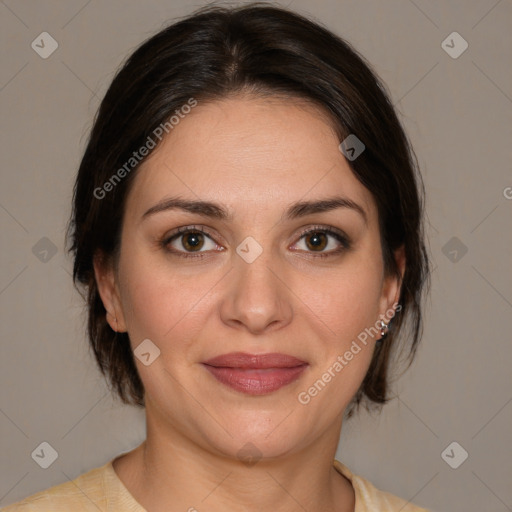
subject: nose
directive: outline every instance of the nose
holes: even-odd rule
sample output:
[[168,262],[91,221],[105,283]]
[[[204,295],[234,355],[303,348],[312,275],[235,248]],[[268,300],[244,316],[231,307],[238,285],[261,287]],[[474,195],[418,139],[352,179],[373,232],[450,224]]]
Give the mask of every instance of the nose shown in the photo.
[[277,268],[278,264],[272,260],[271,255],[264,252],[255,261],[248,263],[237,254],[233,255],[233,268],[226,277],[228,282],[220,309],[221,318],[224,323],[232,327],[245,330],[253,334],[259,334],[280,329],[289,324],[293,316],[293,308],[291,302],[292,293],[286,284],[286,276]]

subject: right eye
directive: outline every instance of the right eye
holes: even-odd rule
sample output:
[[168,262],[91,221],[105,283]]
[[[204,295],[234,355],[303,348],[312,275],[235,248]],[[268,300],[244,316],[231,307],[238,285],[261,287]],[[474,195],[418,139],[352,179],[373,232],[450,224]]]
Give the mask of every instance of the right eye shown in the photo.
[[[189,226],[180,228],[165,236],[161,243],[164,249],[170,253],[181,257],[190,258],[205,257],[204,253],[220,247],[203,228],[195,226]],[[209,241],[210,247],[207,246]]]

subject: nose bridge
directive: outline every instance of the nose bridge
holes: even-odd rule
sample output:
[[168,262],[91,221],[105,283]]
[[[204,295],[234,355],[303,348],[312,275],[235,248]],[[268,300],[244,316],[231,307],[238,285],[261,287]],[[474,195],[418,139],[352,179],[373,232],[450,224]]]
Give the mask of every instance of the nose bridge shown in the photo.
[[290,321],[292,312],[289,294],[283,282],[278,278],[279,272],[279,262],[273,257],[270,249],[265,249],[253,239],[249,237],[238,246],[236,251],[233,255],[233,269],[228,278],[230,282],[229,290],[224,299],[221,311],[224,322],[239,325],[243,324],[247,329],[253,332],[259,332],[265,330],[271,325],[275,328],[279,325],[284,325]]

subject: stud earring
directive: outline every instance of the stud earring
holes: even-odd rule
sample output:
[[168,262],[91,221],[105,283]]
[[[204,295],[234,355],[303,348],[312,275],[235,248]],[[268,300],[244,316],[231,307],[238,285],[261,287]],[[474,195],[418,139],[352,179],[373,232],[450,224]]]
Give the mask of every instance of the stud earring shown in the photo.
[[381,338],[375,341],[377,342],[381,342],[386,338],[389,331],[389,325],[385,323],[381,318],[379,321],[379,326],[381,330]]

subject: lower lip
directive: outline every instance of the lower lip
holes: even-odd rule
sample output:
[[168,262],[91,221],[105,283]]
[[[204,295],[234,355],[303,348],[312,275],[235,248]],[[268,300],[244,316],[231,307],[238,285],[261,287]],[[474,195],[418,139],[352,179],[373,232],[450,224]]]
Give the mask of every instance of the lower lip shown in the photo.
[[238,391],[252,395],[261,395],[273,392],[298,379],[307,367],[306,364],[300,366],[288,368],[254,369],[247,369],[220,367],[216,367],[204,364],[205,368],[220,382]]

